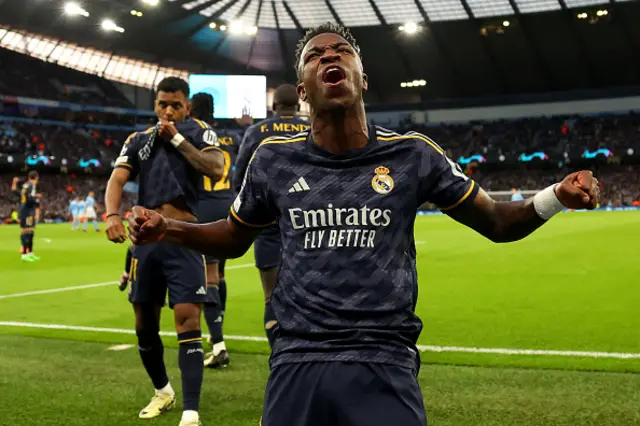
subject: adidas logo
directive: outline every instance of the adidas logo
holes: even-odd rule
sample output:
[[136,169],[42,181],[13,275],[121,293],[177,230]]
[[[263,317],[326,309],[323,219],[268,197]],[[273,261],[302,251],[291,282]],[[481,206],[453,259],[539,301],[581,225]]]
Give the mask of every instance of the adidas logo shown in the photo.
[[303,177],[300,177],[294,185],[289,189],[289,193],[302,192],[311,190],[307,183]]
[[196,294],[199,295],[206,295],[207,293],[207,291],[204,286],[202,286],[197,290]]

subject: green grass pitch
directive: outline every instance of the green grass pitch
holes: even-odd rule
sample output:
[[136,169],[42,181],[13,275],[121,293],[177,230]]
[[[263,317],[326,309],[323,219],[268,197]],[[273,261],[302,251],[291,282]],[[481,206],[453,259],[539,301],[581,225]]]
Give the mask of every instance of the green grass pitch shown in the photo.
[[[636,212],[562,214],[525,241],[503,245],[495,245],[443,216],[417,217],[416,228],[420,293],[417,311],[425,325],[418,344],[424,346],[420,379],[431,425],[481,426],[532,425],[640,425],[640,329],[638,272],[640,263],[640,213]],[[0,425],[133,425],[145,423],[136,414],[151,396],[151,388],[134,349],[115,351],[106,349],[118,344],[135,344],[135,335],[103,330],[67,329],[63,326],[133,330],[133,315],[125,294],[118,292],[115,283],[123,269],[125,246],[110,244],[103,234],[72,232],[68,224],[38,226],[34,243],[40,263],[20,262],[18,227],[0,226]],[[268,345],[262,341],[229,339],[232,366],[223,371],[206,371],[201,416],[205,425],[258,425],[268,367]],[[229,296],[224,332],[231,337],[262,337],[262,288],[250,254],[228,262],[227,280]],[[166,358],[173,386],[180,388],[175,337],[165,335]],[[156,425],[178,425],[180,403],[175,411],[148,423]],[[173,331],[171,311],[164,310],[162,330]],[[93,284],[99,285],[44,293],[39,292]],[[535,355],[520,350],[537,350]]]

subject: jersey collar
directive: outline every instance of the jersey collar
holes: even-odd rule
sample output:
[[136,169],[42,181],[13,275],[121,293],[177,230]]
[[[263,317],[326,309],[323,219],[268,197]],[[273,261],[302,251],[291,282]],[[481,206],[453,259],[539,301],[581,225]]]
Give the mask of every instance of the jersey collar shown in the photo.
[[309,130],[309,134],[306,141],[308,149],[315,154],[330,159],[337,160],[341,160],[359,157],[373,149],[377,144],[376,130],[375,126],[370,125],[368,126],[369,138],[368,144],[365,147],[352,150],[342,154],[334,154],[327,151],[315,143],[311,129]]

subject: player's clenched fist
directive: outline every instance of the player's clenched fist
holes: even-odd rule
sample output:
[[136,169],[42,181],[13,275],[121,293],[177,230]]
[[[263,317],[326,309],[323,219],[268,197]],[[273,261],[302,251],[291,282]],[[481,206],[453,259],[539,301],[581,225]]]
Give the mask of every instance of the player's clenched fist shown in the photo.
[[590,210],[596,208],[599,203],[600,192],[599,190],[598,181],[593,175],[592,171],[580,171],[568,175],[565,179],[556,186],[555,191],[556,196],[561,203],[566,207],[572,209],[586,209]]
[[107,220],[106,235],[109,240],[115,243],[122,243],[126,241],[127,237],[125,229],[123,224],[122,219],[118,214],[108,216]]
[[135,206],[128,220],[128,227],[131,241],[135,244],[143,244],[161,241],[167,228],[167,223],[164,217],[160,214],[154,211],[139,206]]

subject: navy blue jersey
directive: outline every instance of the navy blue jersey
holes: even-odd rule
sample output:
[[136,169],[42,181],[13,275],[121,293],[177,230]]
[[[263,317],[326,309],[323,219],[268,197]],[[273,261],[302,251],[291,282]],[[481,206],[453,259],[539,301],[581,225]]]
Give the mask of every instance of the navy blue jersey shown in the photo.
[[214,129],[217,136],[217,140],[224,157],[224,165],[223,174],[219,181],[213,182],[208,176],[203,176],[200,186],[200,203],[216,202],[218,200],[233,200],[235,193],[232,183],[232,171],[237,158],[240,145],[240,136],[235,132],[224,129]]
[[310,123],[298,117],[290,116],[276,116],[257,123],[246,130],[240,148],[234,171],[234,185],[236,192],[238,192],[250,161],[255,151],[261,142],[267,138],[275,136],[294,135],[306,131],[310,128]]
[[277,285],[270,300],[279,324],[272,352],[272,366],[287,363],[314,361],[348,361],[386,363],[415,369],[418,358],[416,343],[423,325],[414,312],[418,293],[414,236],[414,225],[417,208],[428,200],[446,210],[477,194],[477,185],[465,175],[455,163],[448,159],[440,147],[426,136],[416,133],[401,135],[380,128],[370,127],[370,139],[367,147],[342,155],[335,155],[320,149],[308,132],[291,137],[275,137],[262,143],[251,161],[239,194],[231,207],[231,217],[238,225],[259,228],[278,222],[282,241],[282,256]]
[[20,200],[19,211],[20,215],[33,215],[36,209],[39,205],[39,201],[36,195],[37,193],[36,184],[26,181],[22,186],[20,192]]
[[[181,198],[187,207],[195,216],[197,211],[198,192],[203,176],[193,168],[179,151],[168,142],[157,136],[157,126],[143,132],[135,134],[127,140],[116,162],[116,168],[122,167],[131,170],[132,178],[138,177],[139,188],[138,197],[138,203],[144,207],[152,209]],[[215,149],[219,150],[216,133],[205,123],[193,118],[183,122],[175,123],[179,133],[199,150],[204,151]]]

